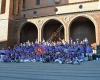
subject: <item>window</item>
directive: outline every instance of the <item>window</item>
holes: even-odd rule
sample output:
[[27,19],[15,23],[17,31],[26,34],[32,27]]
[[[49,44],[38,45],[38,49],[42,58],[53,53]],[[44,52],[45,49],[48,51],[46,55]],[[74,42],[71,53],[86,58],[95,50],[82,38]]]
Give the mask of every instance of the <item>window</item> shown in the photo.
[[14,15],[18,15],[20,8],[20,0],[13,0],[13,13]]
[[40,5],[40,0],[36,0],[36,5]]
[[55,3],[58,4],[59,4],[61,0],[55,0]]
[[23,0],[23,9],[25,9],[26,4],[26,0]]
[[55,0],[48,0],[48,4],[51,5],[53,5],[55,2]]
[[5,13],[6,4],[6,0],[0,0],[1,5],[0,6],[0,12],[1,14]]

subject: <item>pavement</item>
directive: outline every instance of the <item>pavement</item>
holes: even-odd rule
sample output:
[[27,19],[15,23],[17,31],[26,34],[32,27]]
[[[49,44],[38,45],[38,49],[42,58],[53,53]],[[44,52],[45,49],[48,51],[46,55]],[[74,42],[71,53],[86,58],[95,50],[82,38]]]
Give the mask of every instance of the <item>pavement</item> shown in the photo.
[[0,63],[0,80],[100,80],[100,60],[98,61],[93,61],[85,62],[79,65],[75,64],[77,65],[69,64],[65,64],[49,63]]

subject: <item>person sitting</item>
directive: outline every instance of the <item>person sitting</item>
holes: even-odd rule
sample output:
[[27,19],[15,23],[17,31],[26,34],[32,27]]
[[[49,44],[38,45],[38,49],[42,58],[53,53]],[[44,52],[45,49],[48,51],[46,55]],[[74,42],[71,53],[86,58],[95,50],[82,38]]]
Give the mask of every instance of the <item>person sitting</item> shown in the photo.
[[58,63],[62,64],[63,63],[62,58],[57,58],[56,60],[55,58],[55,63]]

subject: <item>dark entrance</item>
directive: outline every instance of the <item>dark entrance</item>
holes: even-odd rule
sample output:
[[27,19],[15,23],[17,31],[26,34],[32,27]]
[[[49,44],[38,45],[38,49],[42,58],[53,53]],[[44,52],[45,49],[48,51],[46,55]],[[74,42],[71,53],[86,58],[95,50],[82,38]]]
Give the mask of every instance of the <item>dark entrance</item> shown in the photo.
[[92,21],[87,18],[83,17],[79,17],[75,19],[72,23],[70,27],[70,37],[75,41],[77,39],[81,40],[80,41],[84,39],[85,38],[87,38],[91,44],[96,42],[95,29],[95,27]]
[[62,24],[60,22],[56,20],[50,20],[44,25],[43,32],[43,39],[46,41],[57,41],[61,39],[64,39],[64,28]]
[[32,41],[35,42],[37,38],[38,34],[38,31],[36,26],[32,23],[28,22],[29,23],[24,24],[23,28],[21,29],[20,36],[20,42],[27,42],[28,40],[32,42]]

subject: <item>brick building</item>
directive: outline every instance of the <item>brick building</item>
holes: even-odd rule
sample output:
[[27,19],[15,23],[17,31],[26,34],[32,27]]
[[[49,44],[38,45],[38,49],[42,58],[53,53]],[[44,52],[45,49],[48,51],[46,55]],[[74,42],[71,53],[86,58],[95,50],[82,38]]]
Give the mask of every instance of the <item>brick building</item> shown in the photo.
[[0,40],[0,45],[1,47],[12,46],[18,43],[28,41],[26,40],[34,41],[38,40],[38,42],[41,42],[43,39],[47,41],[58,29],[59,33],[55,36],[56,41],[59,38],[63,39],[68,42],[69,42],[70,38],[71,38],[74,40],[78,39],[81,40],[87,37],[89,41],[91,44],[95,43],[98,45],[100,45],[100,5],[100,0],[0,0]]

